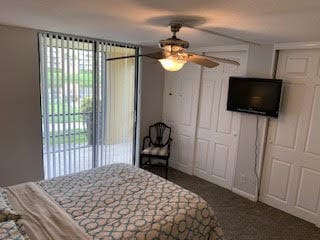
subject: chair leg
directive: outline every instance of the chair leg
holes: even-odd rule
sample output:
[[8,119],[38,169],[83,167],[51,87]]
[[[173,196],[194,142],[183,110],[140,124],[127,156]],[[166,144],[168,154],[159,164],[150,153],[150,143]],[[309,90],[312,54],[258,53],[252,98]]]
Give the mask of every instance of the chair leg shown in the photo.
[[168,159],[166,159],[166,174],[165,178],[168,179]]
[[141,168],[145,167],[143,166],[145,165],[149,162],[148,161],[144,163],[143,162],[143,158],[145,157],[141,156],[140,157],[140,163],[139,167]]

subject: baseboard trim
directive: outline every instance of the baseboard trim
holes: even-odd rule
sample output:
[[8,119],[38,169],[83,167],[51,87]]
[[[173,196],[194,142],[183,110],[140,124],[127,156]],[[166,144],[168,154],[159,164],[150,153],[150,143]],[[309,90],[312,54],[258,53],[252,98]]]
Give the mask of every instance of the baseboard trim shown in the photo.
[[188,167],[183,166],[179,164],[175,164],[171,166],[170,167],[172,168],[187,174],[189,175],[193,175],[192,173],[192,169]]
[[297,217],[311,223],[320,228],[319,220],[319,216],[318,215],[314,216],[311,216],[307,214],[304,214],[300,211],[299,211],[293,206],[286,205],[285,203],[282,204],[272,196],[268,195],[266,197],[266,195],[260,197],[261,202],[262,202],[270,206],[280,210],[289,214]]
[[237,188],[232,188],[232,192],[233,192],[252,201],[256,202],[257,201],[257,197],[256,196],[243,191],[244,190],[241,190]]

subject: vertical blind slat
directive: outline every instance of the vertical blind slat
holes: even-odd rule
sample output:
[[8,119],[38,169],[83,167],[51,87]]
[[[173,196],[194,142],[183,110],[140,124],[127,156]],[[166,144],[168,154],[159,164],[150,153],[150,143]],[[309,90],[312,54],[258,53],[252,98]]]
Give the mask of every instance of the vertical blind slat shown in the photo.
[[[81,147],[77,145],[79,145],[80,138],[79,140],[79,134],[75,134],[77,143],[76,144],[76,148],[74,149],[77,149],[76,159],[77,163],[76,165],[77,167],[77,171],[81,171],[82,170],[82,166],[80,165],[80,161],[79,159],[81,155],[81,148],[78,147]],[[78,100],[80,93],[80,82],[81,80],[78,75],[78,77],[75,77],[78,84],[74,83],[76,84],[76,105],[76,111],[78,118],[79,116],[80,111],[79,106],[79,102],[78,104],[79,98]],[[76,61],[77,65],[76,70],[80,72],[80,60],[81,62],[80,55],[80,49],[79,42],[75,42],[76,44],[76,53],[77,51],[76,58],[77,56]],[[80,128],[80,124],[78,121],[79,126]],[[83,125],[82,123],[81,125]]]
[[65,129],[66,131],[65,111],[65,73],[64,75],[65,69],[65,65],[64,58],[65,60],[64,53],[64,46],[65,42],[63,37],[61,40],[61,52],[62,70],[61,80],[62,88],[62,117],[63,139],[63,171],[64,175],[68,173],[70,171],[67,169],[68,163],[67,165],[66,150],[66,143],[67,145],[66,138],[66,134]]
[[72,56],[73,54],[72,60],[73,74],[72,72],[73,88],[72,100],[73,106],[73,134],[73,168],[74,172],[79,171],[77,170],[76,159],[76,136],[75,132],[76,126],[75,118],[76,114],[75,110],[76,108],[75,101],[76,97],[75,95],[76,91],[75,82],[75,65],[76,67],[75,60],[75,49],[74,38],[72,38]]
[[[89,79],[91,76],[92,81],[91,85],[93,85],[93,80],[91,74],[89,74],[90,62],[90,58],[89,53],[91,48],[90,47],[88,43],[86,43],[86,66],[86,72],[88,72],[85,79],[85,85],[88,86],[89,84]],[[87,148],[86,155],[85,153],[87,160],[88,158],[88,165],[87,169],[92,168],[93,164],[92,165],[93,160],[92,153],[91,155]],[[84,94],[87,99],[90,94],[92,97],[90,98],[93,100],[93,90],[91,94],[88,93],[88,89],[87,86],[84,90]],[[92,116],[95,112],[94,108],[91,113],[91,118],[92,120]],[[92,145],[91,150],[92,151],[94,151],[94,145]],[[95,124],[93,123],[92,129],[93,129]],[[91,103],[91,108],[93,108],[92,104],[92,100]],[[94,140],[94,135],[93,138]]]
[[[43,94],[41,94],[42,104],[41,104],[43,115],[42,113],[43,133],[43,138],[44,146],[43,153],[47,155],[45,156],[47,157],[43,158],[44,162],[44,171],[45,177],[49,176],[49,172],[51,168],[50,161],[50,154],[47,154],[50,152],[49,145],[49,138],[47,137],[49,134],[49,127],[48,118],[43,116],[47,116],[48,114],[48,110],[47,106],[48,100],[48,93],[47,88],[48,90],[47,81],[48,81],[47,68],[45,61],[41,61],[41,75],[43,76],[43,80],[40,85],[41,85],[41,90]],[[47,59],[47,47],[46,40],[41,33],[39,36],[40,51],[40,55],[43,59]]]
[[52,172],[52,177],[55,177],[56,167],[56,160],[55,141],[54,135],[55,133],[54,114],[54,109],[53,94],[54,96],[53,87],[53,58],[52,39],[52,35],[50,35],[49,40],[50,58],[50,86],[50,93],[51,111],[50,110],[51,118],[51,133],[52,151],[52,155],[53,159],[52,164],[53,165]]
[[[67,53],[67,60],[66,58],[67,64],[66,63],[67,67],[67,106],[68,104],[67,110],[68,116],[67,114],[68,128],[68,149],[70,149],[71,149],[71,127],[70,116],[71,112],[70,107],[71,107],[70,90],[70,63],[69,65],[70,57],[70,41],[69,43],[70,38],[68,36],[67,39],[67,45],[66,49]],[[69,150],[68,153],[68,169],[70,173],[72,172],[71,165],[72,167],[71,160],[71,151]],[[65,89],[65,86],[64,87]]]
[[[101,66],[100,77],[100,91],[105,90],[106,88],[105,65],[107,64],[103,64],[101,63],[105,63],[105,52],[106,48],[104,43],[99,43],[102,44],[102,45],[100,53],[101,57],[100,62]],[[102,99],[102,111],[101,115],[102,131],[102,138],[105,142],[106,136],[106,118],[107,107],[106,102],[106,94],[103,94],[101,95]],[[104,148],[104,155],[101,149],[101,164],[105,165],[106,163],[106,148]]]
[[96,103],[95,108],[96,108],[95,115],[95,127],[96,141],[97,143],[94,150],[95,150],[94,159],[95,163],[94,166],[100,166],[100,162],[101,160],[100,155],[102,143],[101,136],[101,132],[98,131],[101,124],[100,119],[101,104],[102,104],[100,99],[99,74],[100,69],[99,68],[100,64],[99,59],[99,47],[97,42],[95,48],[96,51],[95,58],[96,59],[92,58],[92,64],[95,69],[96,69],[94,78],[95,84],[94,85],[95,93],[96,97],[95,98]]
[[[90,57],[90,53],[92,53],[93,47],[92,49],[92,44],[87,43],[87,60],[86,58],[87,66],[86,70],[88,73],[86,79],[86,86],[89,86],[90,82],[90,78],[91,80],[91,85],[94,86],[94,83],[93,72],[92,70],[90,74],[90,71],[91,62],[93,58],[92,54]],[[92,168],[94,165],[93,163],[94,159],[92,155],[88,149],[86,152],[87,158],[91,160],[92,161],[88,161],[89,164],[88,169]],[[85,90],[85,96],[88,98],[91,94],[91,98],[94,99],[94,91],[92,90],[90,95],[89,91],[89,87],[86,87]],[[92,115],[94,115],[96,111],[92,105]],[[95,127],[95,123],[93,120],[93,122],[92,131]],[[94,146],[93,144],[91,148],[92,149],[91,151],[95,151]],[[95,138],[95,136],[92,137]],[[91,69],[93,70],[92,68]]]

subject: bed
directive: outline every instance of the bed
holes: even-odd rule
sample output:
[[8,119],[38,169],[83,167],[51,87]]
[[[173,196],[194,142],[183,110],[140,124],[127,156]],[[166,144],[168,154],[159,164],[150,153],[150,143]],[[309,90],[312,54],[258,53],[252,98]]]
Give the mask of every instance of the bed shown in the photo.
[[221,228],[213,211],[201,197],[145,170],[125,164],[114,164],[82,172],[39,182],[19,184],[4,189],[11,208],[22,216],[16,221],[17,227],[22,234],[21,239],[30,238],[31,240],[60,239],[76,240],[99,239],[202,239],[219,240],[224,239]]

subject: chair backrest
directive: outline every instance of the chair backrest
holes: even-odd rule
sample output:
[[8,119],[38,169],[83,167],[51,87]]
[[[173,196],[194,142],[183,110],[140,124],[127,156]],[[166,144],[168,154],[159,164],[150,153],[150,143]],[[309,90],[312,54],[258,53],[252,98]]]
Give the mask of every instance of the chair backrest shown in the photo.
[[150,141],[154,146],[158,147],[162,147],[168,144],[169,141],[171,136],[171,127],[167,126],[165,123],[161,122],[157,122],[149,127],[149,133]]

